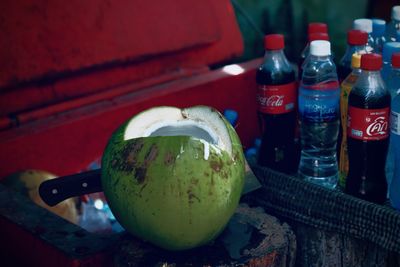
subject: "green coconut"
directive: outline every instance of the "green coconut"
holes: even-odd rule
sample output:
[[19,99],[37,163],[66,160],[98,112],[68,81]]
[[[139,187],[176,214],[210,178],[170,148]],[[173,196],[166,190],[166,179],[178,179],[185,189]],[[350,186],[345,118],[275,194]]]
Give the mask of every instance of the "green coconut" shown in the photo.
[[224,228],[233,214],[239,202],[244,182],[245,163],[240,140],[234,129],[217,110],[202,105],[190,108],[182,109],[171,107],[158,107],[147,110],[137,115],[118,128],[109,141],[102,158],[102,185],[109,204],[117,219],[125,229],[134,235],[168,250],[181,250],[193,248],[207,243],[214,239]]

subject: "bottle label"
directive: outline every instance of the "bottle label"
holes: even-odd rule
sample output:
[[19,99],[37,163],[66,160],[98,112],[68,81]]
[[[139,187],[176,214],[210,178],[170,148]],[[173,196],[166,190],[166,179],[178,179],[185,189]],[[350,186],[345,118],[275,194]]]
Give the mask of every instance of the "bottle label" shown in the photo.
[[[341,124],[343,133],[346,133],[347,127],[348,102],[348,97],[358,77],[357,75],[351,74],[342,82],[341,87],[340,104]],[[339,181],[338,183],[341,188],[345,188],[346,180],[348,174],[349,166],[347,146],[347,135],[343,134],[341,140],[340,152],[339,161]]]
[[[299,98],[299,112],[301,116],[302,120],[310,122],[329,122],[337,120],[339,117],[339,108],[340,90],[337,82],[332,82],[334,83],[323,84],[322,88],[316,86],[318,85],[304,87],[306,86],[300,87]],[[333,87],[327,86],[328,84]]]
[[349,105],[347,134],[348,136],[356,139],[368,141],[369,140],[380,140],[388,138],[389,134],[389,107],[381,109],[363,109],[350,106]]
[[393,134],[400,135],[400,113],[394,112],[396,111],[391,111],[391,121],[390,119],[391,127],[391,131]]
[[258,89],[257,98],[258,108],[260,112],[270,114],[280,114],[287,113],[294,110],[297,96],[297,90],[296,81],[288,84],[282,85],[259,85]]

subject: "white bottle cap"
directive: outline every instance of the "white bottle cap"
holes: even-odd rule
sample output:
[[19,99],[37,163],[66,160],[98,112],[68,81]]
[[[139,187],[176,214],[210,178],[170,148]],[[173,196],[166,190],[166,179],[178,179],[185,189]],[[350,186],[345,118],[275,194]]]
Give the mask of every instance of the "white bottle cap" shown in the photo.
[[373,27],[372,29],[372,24],[373,24],[371,19],[367,19],[363,18],[362,19],[358,19],[354,20],[353,25],[353,29],[360,30],[364,31],[370,34],[371,32],[372,34]]
[[310,44],[310,54],[316,56],[327,56],[331,55],[331,45],[329,41],[323,40],[315,40],[317,41],[312,41]]
[[400,6],[393,6],[391,14],[391,18],[396,20],[400,20]]

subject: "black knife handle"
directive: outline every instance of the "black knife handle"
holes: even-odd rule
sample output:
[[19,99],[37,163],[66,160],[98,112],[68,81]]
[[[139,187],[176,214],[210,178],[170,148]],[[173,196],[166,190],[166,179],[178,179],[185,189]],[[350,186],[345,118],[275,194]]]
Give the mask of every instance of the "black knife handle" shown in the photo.
[[102,191],[101,180],[101,169],[97,169],[72,175],[59,177],[57,178],[48,180],[41,183],[39,189],[39,194],[43,201],[50,206],[54,206],[64,200],[72,197],[79,196],[86,194]]

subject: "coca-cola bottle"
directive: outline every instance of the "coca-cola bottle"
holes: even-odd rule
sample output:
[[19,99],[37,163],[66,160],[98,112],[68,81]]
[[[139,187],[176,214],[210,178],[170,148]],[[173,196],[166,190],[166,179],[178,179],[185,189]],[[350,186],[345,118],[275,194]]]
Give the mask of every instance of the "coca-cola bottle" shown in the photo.
[[382,65],[382,57],[378,54],[366,54],[361,56],[361,73],[349,96],[347,138],[349,165],[348,176],[346,180],[346,192],[357,197],[380,204],[386,201],[387,194],[387,183],[385,175],[385,165],[389,142],[389,120],[391,97],[382,80],[380,72]]
[[352,71],[351,64],[352,55],[355,53],[363,54],[361,53],[367,53],[366,45],[368,41],[368,33],[363,31],[357,30],[351,30],[347,32],[347,47],[345,53],[341,59],[338,65],[338,74],[340,82],[344,80]]
[[286,173],[294,173],[296,169],[296,154],[294,142],[294,138],[296,122],[296,108],[297,88],[295,80],[295,73],[291,65],[288,61],[284,53],[284,36],[280,34],[270,34],[265,37],[264,44],[266,50],[264,60],[256,74],[256,79],[258,86],[257,100],[258,104],[258,113],[262,134],[262,140],[258,160],[258,164]]

